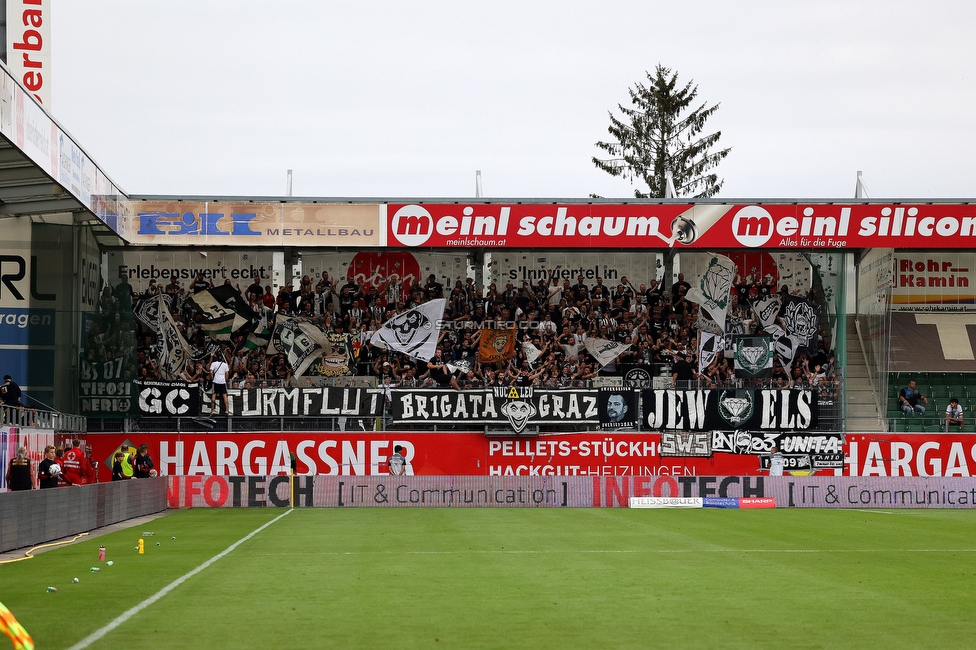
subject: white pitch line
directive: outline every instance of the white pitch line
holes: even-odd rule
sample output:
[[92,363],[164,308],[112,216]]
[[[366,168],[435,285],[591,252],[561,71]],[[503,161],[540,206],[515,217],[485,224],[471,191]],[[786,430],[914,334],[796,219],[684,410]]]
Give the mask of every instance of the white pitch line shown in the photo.
[[178,578],[145,600],[125,612],[104,626],[69,648],[68,650],[81,650],[88,647],[147,607],[153,604],[187,580],[201,572],[217,561],[229,554],[240,545],[289,514],[294,510],[290,509],[281,515],[259,527],[224,550],[189,572]]
[[[523,554],[530,555],[553,554],[688,554],[711,553],[827,553],[835,554],[852,553],[976,553],[976,548],[962,548],[958,549],[645,549],[623,550],[587,550],[565,551],[535,550],[490,550],[442,551],[391,551],[369,552],[329,551],[289,553],[283,555],[304,556],[336,556],[395,555],[399,556],[412,555],[431,555],[498,554],[514,555]],[[253,555],[272,555],[254,553]],[[281,553],[272,557],[281,557]]]

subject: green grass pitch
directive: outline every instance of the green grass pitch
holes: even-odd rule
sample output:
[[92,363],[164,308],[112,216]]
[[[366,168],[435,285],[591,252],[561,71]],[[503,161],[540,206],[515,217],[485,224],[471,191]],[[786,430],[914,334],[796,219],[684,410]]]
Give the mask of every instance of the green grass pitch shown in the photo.
[[[823,648],[972,647],[976,640],[976,512],[939,510],[883,511],[780,510],[442,509],[298,509],[285,516],[127,620],[89,647],[132,650],[144,648],[548,648],[759,647]],[[89,540],[0,567],[0,599],[18,618],[42,650],[72,646],[285,511],[193,509],[166,516],[144,526]],[[143,529],[155,531],[141,557],[133,550]],[[105,544],[112,567],[97,563],[97,547]]]

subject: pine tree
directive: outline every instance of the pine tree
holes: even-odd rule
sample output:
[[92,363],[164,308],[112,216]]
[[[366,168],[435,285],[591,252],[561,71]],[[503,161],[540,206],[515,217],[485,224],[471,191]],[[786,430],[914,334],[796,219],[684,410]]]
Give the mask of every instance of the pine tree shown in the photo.
[[721,137],[721,131],[699,137],[709,119],[718,108],[718,104],[708,107],[704,104],[694,109],[689,108],[697,97],[698,89],[692,80],[679,89],[677,74],[659,64],[653,74],[647,73],[648,85],[637,83],[634,88],[628,89],[633,107],[617,106],[623,115],[618,119],[611,111],[608,131],[614,140],[607,142],[597,142],[596,146],[610,154],[611,158],[604,160],[593,157],[594,165],[612,175],[641,180],[648,187],[647,192],[635,190],[636,198],[665,197],[666,175],[670,172],[678,195],[699,198],[712,197],[719,192],[724,182],[711,172],[730,152],[729,148],[711,151]]

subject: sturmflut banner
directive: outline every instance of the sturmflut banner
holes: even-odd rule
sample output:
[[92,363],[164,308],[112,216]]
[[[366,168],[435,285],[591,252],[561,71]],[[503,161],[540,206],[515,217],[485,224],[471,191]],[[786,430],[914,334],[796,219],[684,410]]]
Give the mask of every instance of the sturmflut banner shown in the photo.
[[383,414],[383,391],[372,389],[348,387],[316,387],[297,388],[272,388],[232,389],[228,390],[228,399],[231,411],[235,416],[250,417],[372,417]]

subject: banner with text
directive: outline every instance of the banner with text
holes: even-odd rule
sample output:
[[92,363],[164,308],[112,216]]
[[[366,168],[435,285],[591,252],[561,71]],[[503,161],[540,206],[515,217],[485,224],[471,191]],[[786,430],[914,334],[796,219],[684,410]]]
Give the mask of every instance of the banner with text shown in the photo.
[[651,429],[716,430],[732,428],[746,430],[804,430],[816,426],[818,421],[818,402],[815,394],[809,390],[777,389],[736,389],[674,390],[659,389],[642,391],[641,399],[644,422]]
[[408,424],[422,423],[437,424],[456,424],[460,420],[477,425],[504,426],[518,434],[530,426],[561,424],[595,424],[600,421],[598,409],[598,391],[582,389],[551,390],[512,386],[480,390],[455,391],[450,389],[440,390],[392,390],[393,422]]
[[491,250],[513,248],[557,248],[662,249],[687,247],[706,250],[743,249],[772,249],[919,248],[950,249],[971,248],[976,237],[976,204],[868,204],[768,203],[754,204],[710,203],[595,202],[578,203],[495,203],[472,205],[458,203],[390,204],[386,206],[387,243],[389,247],[480,248]]
[[837,508],[976,508],[976,478],[905,478],[893,479],[838,477],[661,476],[615,477],[482,477],[461,476],[427,477],[418,476],[354,477],[260,475],[256,476],[173,476],[168,478],[168,502],[169,508],[238,507],[428,507],[628,507],[630,497],[661,497],[685,500],[733,499],[772,500],[776,507]]

